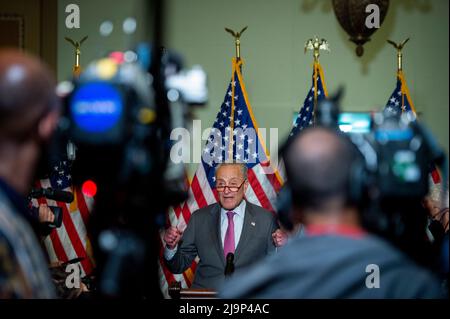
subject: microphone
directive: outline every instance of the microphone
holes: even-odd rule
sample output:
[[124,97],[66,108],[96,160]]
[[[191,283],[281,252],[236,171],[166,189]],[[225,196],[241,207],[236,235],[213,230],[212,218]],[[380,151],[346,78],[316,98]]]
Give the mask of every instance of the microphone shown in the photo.
[[230,253],[227,254],[226,258],[226,262],[225,273],[224,271],[225,276],[227,276],[231,275],[234,271],[234,254],[230,252]]
[[30,197],[35,198],[45,197],[56,201],[69,203],[73,202],[74,198],[73,193],[59,190],[50,188],[41,188],[39,189],[32,189],[30,196]]

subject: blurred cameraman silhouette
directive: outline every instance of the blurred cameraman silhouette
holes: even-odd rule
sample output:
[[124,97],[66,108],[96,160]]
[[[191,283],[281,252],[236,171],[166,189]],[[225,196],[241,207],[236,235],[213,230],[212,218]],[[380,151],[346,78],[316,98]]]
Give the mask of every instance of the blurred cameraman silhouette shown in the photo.
[[422,268],[389,242],[368,231],[363,222],[363,213],[367,200],[363,195],[355,196],[354,175],[363,173],[354,167],[361,167],[362,155],[350,138],[337,130],[337,121],[332,120],[338,113],[330,109],[325,122],[320,119],[320,110],[327,106],[321,105],[318,114],[320,126],[307,128],[288,142],[283,152],[289,186],[282,191],[290,193],[292,200],[289,217],[294,227],[299,224],[305,225],[305,235],[293,239],[277,254],[266,259],[250,271],[235,274],[234,278],[225,284],[220,295],[225,298],[442,298],[444,295],[436,278],[427,270]]
[[56,126],[59,113],[59,104],[55,91],[54,81],[48,69],[36,58],[15,50],[0,50],[0,298],[54,298],[54,289],[44,257],[35,234],[32,230],[34,226],[28,210],[26,196],[29,191],[39,161],[45,153],[46,146]]

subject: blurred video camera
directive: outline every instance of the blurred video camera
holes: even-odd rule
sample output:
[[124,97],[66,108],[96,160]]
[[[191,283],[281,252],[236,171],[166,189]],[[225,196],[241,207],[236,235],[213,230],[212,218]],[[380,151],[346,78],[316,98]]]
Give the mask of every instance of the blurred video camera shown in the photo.
[[355,187],[354,193],[356,197],[361,197],[363,193],[367,194],[369,200],[398,200],[416,198],[422,198],[428,194],[429,177],[430,169],[435,165],[441,168],[446,176],[446,159],[445,152],[440,148],[435,139],[429,131],[423,124],[416,121],[415,114],[411,112],[404,112],[400,114],[394,114],[390,112],[364,113],[341,113],[339,105],[340,93],[336,97],[323,101],[318,105],[316,125],[334,128],[347,135],[360,152],[363,160],[355,170],[355,174],[352,174]]
[[[417,259],[427,259],[422,254],[427,251],[425,242],[427,222],[427,214],[422,205],[422,201],[429,191],[429,176],[433,167],[440,167],[443,181],[447,181],[447,162],[445,153],[425,126],[417,120],[413,112],[404,112],[400,114],[394,114],[388,111],[369,114],[353,114],[339,112],[339,93],[337,97],[324,101],[318,105],[317,118],[317,125],[334,128],[347,136],[359,151],[361,158],[352,165],[349,195],[352,202],[358,203],[363,210],[363,223],[367,229],[390,240]],[[445,183],[442,183],[442,200],[446,192]]]
[[[160,135],[162,131],[170,132],[173,127],[186,127],[186,113],[184,109],[194,105],[204,105],[207,101],[206,74],[200,66],[196,66],[189,70],[182,69],[182,62],[178,55],[167,51],[163,55],[163,73],[165,77],[165,93],[168,103],[168,115],[159,113],[155,98],[152,75],[147,71],[151,69],[151,45],[140,44],[131,58],[116,52],[111,56],[91,63],[76,81],[65,90],[66,100],[66,111],[60,126],[60,131],[66,140],[70,140],[76,147],[76,162],[73,168],[74,182],[82,183],[88,179],[111,183],[115,178],[118,183],[129,182],[132,175],[145,176],[160,165],[171,165],[167,157],[171,146],[169,137]],[[165,175],[166,185],[177,185],[172,180],[184,180],[184,166],[175,178],[173,171],[171,176]],[[172,193],[180,193],[174,188]],[[167,196],[171,201],[175,196]]]
[[[430,251],[426,233],[428,222],[428,215],[422,204],[424,197],[428,194],[431,168],[440,167],[442,180],[447,181],[447,161],[445,153],[425,126],[415,119],[415,114],[408,112],[396,115],[388,112],[368,113],[354,112],[341,112],[339,102],[342,91],[341,89],[336,96],[320,102],[317,107],[315,125],[330,128],[349,140],[360,155],[351,166],[349,186],[347,193],[349,202],[358,206],[362,213],[362,223],[366,229],[388,240],[419,262],[428,266],[431,259],[429,255]],[[292,196],[288,181],[278,196],[277,209],[280,221],[285,228],[292,231],[294,225],[292,221]],[[445,181],[441,188],[443,202],[447,192]]]
[[110,297],[131,296],[142,297],[160,293],[157,267],[159,227],[164,225],[166,211],[170,205],[176,205],[187,198],[184,166],[172,163],[169,159],[171,144],[170,133],[173,128],[185,125],[185,109],[192,105],[203,105],[207,99],[206,76],[199,66],[190,71],[183,70],[180,62],[175,69],[166,50],[162,55],[161,68],[155,72],[155,58],[150,45],[141,45],[134,54],[115,52],[107,57],[90,63],[76,80],[60,85],[60,91],[65,98],[65,111],[59,126],[59,139],[65,141],[60,145],[73,145],[72,149],[76,149],[76,155],[72,167],[73,186],[80,187],[84,194],[95,196],[95,206],[87,229],[94,239],[93,246],[97,265],[96,274],[98,280],[96,291],[102,295]]

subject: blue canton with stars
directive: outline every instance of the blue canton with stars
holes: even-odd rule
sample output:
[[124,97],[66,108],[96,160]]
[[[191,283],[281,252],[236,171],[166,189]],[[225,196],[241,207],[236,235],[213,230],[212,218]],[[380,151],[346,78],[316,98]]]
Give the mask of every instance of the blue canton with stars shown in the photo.
[[49,177],[50,183],[52,188],[62,190],[72,186],[72,178],[70,174],[70,161],[66,160],[60,160],[62,161],[57,161],[53,166],[51,172],[49,173]]
[[[394,91],[390,97],[385,107],[384,112],[396,115],[400,115],[403,112],[410,112],[414,114],[408,100],[406,95],[402,95],[401,88],[402,90],[402,82],[400,78],[398,76],[396,87]],[[403,98],[403,107],[402,104],[402,96]]]
[[[215,169],[218,164],[232,159],[237,162],[246,163],[247,167],[250,169],[259,163],[268,160],[261,143],[255,130],[255,125],[252,120],[249,109],[244,97],[243,89],[239,80],[238,73],[234,71],[233,78],[229,85],[223,102],[214,122],[209,138],[202,152],[202,164],[204,167],[208,181],[212,188],[215,186]],[[234,98],[234,113],[231,117],[232,102]],[[231,120],[233,120],[233,127],[231,127]],[[234,85],[234,97],[232,89]],[[229,151],[232,150],[232,155]]]
[[[289,138],[291,138],[297,134],[304,129],[314,124],[314,74],[313,72],[312,82],[312,86],[307,95],[300,110],[294,123],[290,135],[289,133]],[[317,79],[317,101],[318,103],[326,97],[324,92],[322,80],[318,74]]]

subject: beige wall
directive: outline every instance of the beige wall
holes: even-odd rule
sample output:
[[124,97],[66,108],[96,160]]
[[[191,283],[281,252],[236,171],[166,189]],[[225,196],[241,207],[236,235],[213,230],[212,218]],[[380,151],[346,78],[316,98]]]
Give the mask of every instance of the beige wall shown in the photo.
[[[201,64],[207,71],[209,78],[210,102],[206,108],[195,113],[205,127],[211,125],[224,96],[227,84],[231,75],[231,59],[234,54],[233,39],[224,30],[224,26],[239,29],[248,24],[248,29],[242,37],[242,56],[245,61],[243,72],[251,104],[260,127],[278,127],[280,138],[289,132],[293,113],[298,110],[310,86],[312,57],[303,53],[305,40],[315,35],[328,39],[332,53],[322,53],[321,60],[328,89],[332,93],[342,84],[346,90],[343,102],[343,109],[361,111],[378,109],[384,105],[395,86],[396,58],[395,51],[385,40],[401,41],[407,37],[411,38],[404,50],[404,70],[413,101],[424,122],[428,124],[448,153],[449,145],[449,97],[448,93],[449,77],[449,20],[447,0],[392,0],[385,22],[365,47],[365,54],[361,59],[355,56],[354,47],[338,24],[330,5],[331,1],[323,0],[167,0],[167,22],[166,37],[168,46],[183,54],[188,65]],[[100,38],[97,31],[100,22],[107,19],[119,22],[127,15],[134,15],[143,20],[143,1],[86,1],[60,1],[60,16],[64,17],[63,3],[79,3],[82,8],[82,29],[78,31],[65,31],[62,18],[59,22],[59,79],[69,75],[72,58],[72,50],[62,38],[66,34],[80,39],[85,34],[91,35],[83,51],[83,62],[98,56],[110,48],[122,49],[127,45],[120,33],[107,40]],[[145,30],[138,30],[136,38],[146,36]]]

